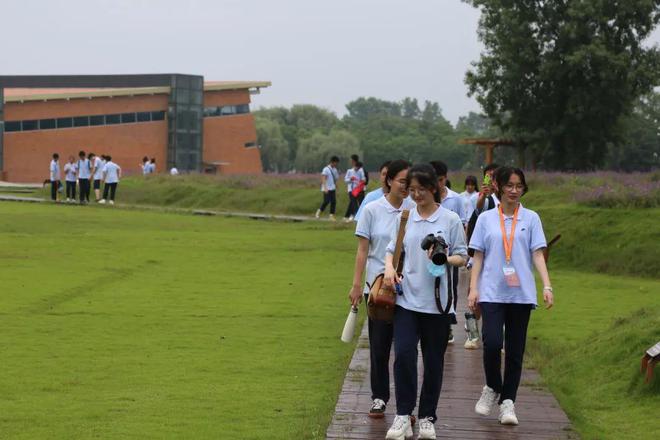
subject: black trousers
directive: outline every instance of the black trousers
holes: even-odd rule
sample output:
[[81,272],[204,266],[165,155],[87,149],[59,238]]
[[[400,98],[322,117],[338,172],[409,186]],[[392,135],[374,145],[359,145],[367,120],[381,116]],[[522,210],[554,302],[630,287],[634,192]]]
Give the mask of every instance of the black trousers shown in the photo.
[[347,218],[356,214],[359,206],[358,198],[353,196],[350,192],[348,193],[349,199],[349,203],[344,217]]
[[[500,395],[499,404],[508,399],[515,402],[521,376],[528,324],[532,308],[532,304],[514,304],[481,302],[480,307],[482,316],[483,362],[487,385]],[[501,365],[501,351],[503,344],[505,349],[504,378],[502,378]],[[505,325],[506,331],[502,332]]]
[[[377,398],[382,400],[387,403],[390,397],[390,379],[389,364],[390,354],[393,338],[393,324],[388,322],[368,319],[368,327],[370,347],[370,378],[372,394],[372,400]],[[368,295],[365,295],[365,306],[368,301]]]
[[450,319],[448,315],[422,313],[408,310],[397,305],[394,316],[394,339],[395,353],[394,372],[396,395],[397,415],[411,415],[414,409],[417,398],[417,360],[418,356],[417,343],[421,342],[424,369],[423,382],[419,399],[419,418],[431,417],[433,421],[437,420],[436,412],[442,383],[444,364],[444,355],[446,350]]
[[322,213],[323,212],[329,203],[330,206],[330,214],[335,214],[336,208],[336,190],[327,191],[329,192],[324,192],[324,198],[322,203],[319,209]]
[[110,193],[110,200],[114,201],[117,185],[117,183],[105,183],[104,188],[103,195],[103,199],[108,199],[108,193]]
[[80,198],[80,202],[89,202],[90,186],[90,180],[88,179],[79,178],[79,186]]
[[57,191],[59,187],[59,181],[57,180],[52,180],[50,181],[51,189],[51,198],[53,201],[57,200]]
[[70,198],[75,200],[76,196],[76,182],[74,181],[66,181],[66,198]]

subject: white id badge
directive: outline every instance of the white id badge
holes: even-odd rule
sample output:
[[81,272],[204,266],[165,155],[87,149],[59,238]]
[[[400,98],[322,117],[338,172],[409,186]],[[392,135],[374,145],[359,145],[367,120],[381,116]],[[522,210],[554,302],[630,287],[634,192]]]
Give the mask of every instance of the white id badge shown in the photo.
[[512,287],[520,287],[520,281],[518,276],[513,266],[505,266],[503,269],[504,276],[507,286]]

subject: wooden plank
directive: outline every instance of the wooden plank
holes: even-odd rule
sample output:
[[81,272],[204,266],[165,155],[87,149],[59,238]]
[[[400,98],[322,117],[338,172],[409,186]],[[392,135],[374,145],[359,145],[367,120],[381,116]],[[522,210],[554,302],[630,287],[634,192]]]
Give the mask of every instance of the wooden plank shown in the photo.
[[[577,439],[569,420],[554,397],[540,385],[539,375],[535,371],[524,369],[516,402],[516,412],[520,422],[519,426],[502,426],[497,420],[498,409],[494,407],[490,417],[483,417],[474,413],[474,406],[480,395],[484,382],[482,362],[482,350],[467,350],[462,347],[465,339],[463,314],[466,300],[464,296],[459,299],[458,325],[454,326],[455,344],[448,347],[445,357],[445,368],[443,376],[443,385],[438,406],[436,428],[438,438],[459,439],[487,439],[491,440],[518,439],[530,440],[551,439]],[[391,375],[391,397],[384,419],[369,419],[368,414],[371,403],[371,392],[369,378],[369,355],[367,327],[365,323],[343,384],[341,393],[338,397],[334,416],[326,434],[326,439],[383,439],[395,415],[395,392],[393,380]],[[467,273],[462,270],[459,291],[466,292]],[[421,350],[417,369],[420,374],[419,385],[422,381]],[[392,352],[390,359],[390,369],[395,359]]]

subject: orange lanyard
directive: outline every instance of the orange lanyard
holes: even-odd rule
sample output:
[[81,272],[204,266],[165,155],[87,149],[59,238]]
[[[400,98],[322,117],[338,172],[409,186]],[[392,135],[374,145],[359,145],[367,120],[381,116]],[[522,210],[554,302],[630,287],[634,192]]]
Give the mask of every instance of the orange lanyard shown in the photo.
[[515,229],[517,221],[517,216],[520,205],[516,206],[513,216],[511,229],[511,233],[510,240],[507,236],[505,226],[504,217],[502,209],[502,205],[500,203],[499,209],[500,223],[503,241],[505,253],[506,263],[510,264],[515,233]]

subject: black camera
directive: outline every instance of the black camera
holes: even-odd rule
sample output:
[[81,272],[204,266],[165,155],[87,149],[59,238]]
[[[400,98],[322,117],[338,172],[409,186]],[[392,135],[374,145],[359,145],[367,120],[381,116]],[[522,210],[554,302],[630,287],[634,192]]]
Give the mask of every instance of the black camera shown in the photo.
[[440,266],[447,262],[447,249],[448,247],[445,241],[442,237],[433,234],[429,234],[421,241],[421,248],[426,251],[432,248],[431,260],[435,265]]

